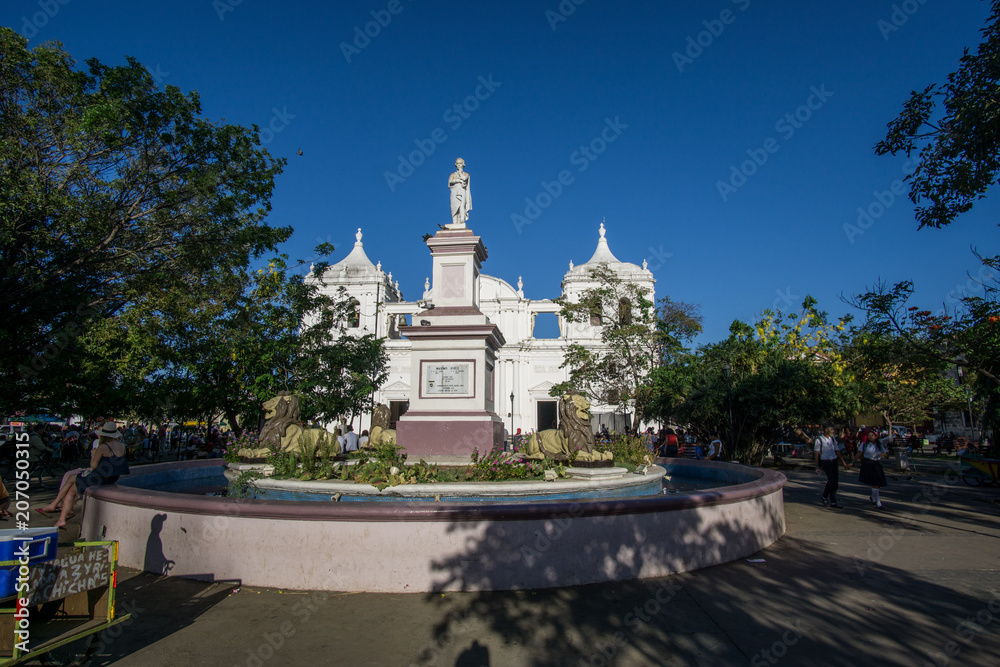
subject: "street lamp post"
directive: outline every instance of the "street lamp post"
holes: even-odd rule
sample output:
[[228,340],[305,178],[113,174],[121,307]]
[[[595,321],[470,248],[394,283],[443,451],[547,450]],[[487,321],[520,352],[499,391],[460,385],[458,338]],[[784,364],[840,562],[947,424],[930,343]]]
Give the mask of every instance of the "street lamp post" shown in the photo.
[[515,396],[512,390],[509,398],[511,403],[511,411],[510,415],[511,419],[510,436],[512,445],[514,442],[514,402]]
[[728,362],[723,364],[722,368],[727,382],[727,398],[729,417],[729,424],[730,428],[729,439],[733,447],[735,447],[734,437],[734,427],[731,394],[731,366]]
[[967,402],[969,417],[969,426],[970,430],[975,429],[975,427],[971,405],[971,391],[967,384],[966,386],[965,384],[964,389],[967,398]]
[[968,416],[968,424],[967,428],[969,429],[970,433],[974,433],[974,422],[971,405],[971,390],[968,384],[964,382],[964,370],[962,366],[957,366],[957,371],[959,379],[959,382],[962,386],[967,398]]

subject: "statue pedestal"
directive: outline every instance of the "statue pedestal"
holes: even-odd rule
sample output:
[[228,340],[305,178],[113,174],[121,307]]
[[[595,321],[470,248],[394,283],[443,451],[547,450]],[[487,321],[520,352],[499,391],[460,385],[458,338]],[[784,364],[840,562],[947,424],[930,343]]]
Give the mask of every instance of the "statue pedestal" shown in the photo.
[[488,256],[480,238],[466,228],[441,230],[427,242],[433,258],[432,308],[413,316],[412,325],[400,327],[401,333],[411,341],[411,388],[408,411],[397,422],[397,443],[406,449],[409,458],[430,455],[469,456],[477,449],[482,453],[503,445],[503,421],[495,412],[494,373],[497,352],[505,343],[502,333],[479,309],[478,278],[481,264]]

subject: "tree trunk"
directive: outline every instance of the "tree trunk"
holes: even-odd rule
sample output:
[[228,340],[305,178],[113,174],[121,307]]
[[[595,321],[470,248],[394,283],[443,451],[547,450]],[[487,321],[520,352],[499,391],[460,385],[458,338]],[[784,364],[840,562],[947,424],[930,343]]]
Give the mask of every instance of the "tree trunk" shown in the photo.
[[237,415],[231,406],[226,406],[224,409],[224,413],[231,429],[237,438],[242,436],[244,430],[237,420]]

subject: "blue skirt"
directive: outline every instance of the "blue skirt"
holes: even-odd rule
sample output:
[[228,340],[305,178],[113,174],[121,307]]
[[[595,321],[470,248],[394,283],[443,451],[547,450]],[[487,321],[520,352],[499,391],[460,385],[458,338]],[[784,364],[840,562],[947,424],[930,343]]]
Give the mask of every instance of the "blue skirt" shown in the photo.
[[888,485],[887,484],[882,463],[879,461],[865,458],[862,462],[859,475],[859,482],[864,485],[882,488]]
[[81,474],[77,476],[75,482],[78,494],[82,496],[85,490],[92,487],[115,484],[119,478],[118,474],[106,477],[99,474],[95,471],[92,471],[85,476]]

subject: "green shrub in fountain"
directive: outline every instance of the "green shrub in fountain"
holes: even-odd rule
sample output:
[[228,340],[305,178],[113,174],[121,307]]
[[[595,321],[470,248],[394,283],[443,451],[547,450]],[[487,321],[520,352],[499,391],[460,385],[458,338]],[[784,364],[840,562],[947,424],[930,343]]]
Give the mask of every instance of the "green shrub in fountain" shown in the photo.
[[285,451],[272,447],[266,459],[266,463],[272,466],[274,470],[271,476],[279,479],[286,478],[296,478],[304,481],[313,480],[331,479],[335,476],[338,465],[334,460],[335,441],[333,434],[324,433],[315,440],[302,443],[301,452]]
[[548,459],[539,461],[524,458],[516,452],[512,454],[494,450],[482,455],[476,450],[472,456],[472,462],[466,469],[453,472],[449,470],[442,471],[437,465],[432,465],[423,460],[413,465],[406,465],[407,456],[405,449],[392,443],[379,443],[358,453],[351,452],[348,457],[357,461],[351,464],[333,460],[333,446],[326,438],[321,438],[313,445],[305,445],[300,453],[272,450],[266,461],[274,470],[271,476],[277,479],[293,478],[305,481],[335,479],[374,486],[380,490],[396,485],[450,481],[476,481],[487,482],[544,479],[546,471],[553,470],[559,478],[566,476],[566,465]]
[[597,443],[596,448],[600,451],[613,453],[614,459],[614,465],[633,470],[639,465],[647,464],[648,465],[653,463],[652,453],[641,437],[628,436],[616,434],[606,443]]
[[465,481],[495,481],[522,480],[544,478],[545,469],[554,469],[559,477],[565,477],[565,466],[547,459],[538,461],[522,458],[517,453],[511,454],[495,450],[480,455],[477,448],[472,455],[472,464],[465,470]]
[[253,490],[255,487],[253,483],[255,480],[263,478],[264,474],[259,470],[245,470],[236,478],[230,482],[227,492],[227,497],[240,498],[247,498],[255,496]]
[[417,465],[405,466],[406,454],[404,449],[392,443],[378,443],[368,451],[369,459],[352,466],[344,466],[340,468],[340,480],[373,485],[380,491],[387,487],[404,484],[433,483],[440,480],[440,472],[437,466],[428,464],[422,460]]

